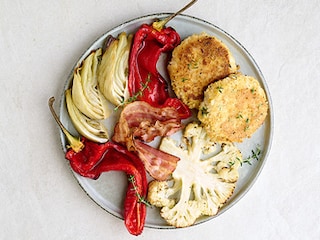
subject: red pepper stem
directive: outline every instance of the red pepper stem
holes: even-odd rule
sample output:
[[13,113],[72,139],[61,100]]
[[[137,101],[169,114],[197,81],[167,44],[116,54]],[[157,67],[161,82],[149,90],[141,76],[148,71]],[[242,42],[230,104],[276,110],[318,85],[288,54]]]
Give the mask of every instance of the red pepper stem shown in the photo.
[[72,135],[70,133],[63,125],[57,115],[55,111],[54,112],[53,104],[56,98],[52,97],[48,100],[48,104],[51,112],[56,122],[59,126],[62,131],[65,135],[69,144],[68,148],[69,147],[71,147],[76,153],[81,151],[83,149],[84,145],[81,141],[80,138],[75,137]]
[[197,0],[193,0],[191,1],[186,5],[178,11],[177,12],[172,14],[168,17],[162,20],[154,22],[152,25],[154,29],[158,30],[156,31],[161,31],[167,23],[179,14],[181,13],[193,5]]

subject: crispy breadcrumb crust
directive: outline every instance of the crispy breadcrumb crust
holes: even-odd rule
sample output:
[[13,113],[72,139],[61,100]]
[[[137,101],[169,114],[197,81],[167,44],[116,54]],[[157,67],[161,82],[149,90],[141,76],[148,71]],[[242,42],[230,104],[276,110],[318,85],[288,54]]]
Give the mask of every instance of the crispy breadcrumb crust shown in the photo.
[[204,99],[199,108],[198,117],[212,140],[218,142],[242,142],[245,138],[249,138],[263,123],[267,115],[268,109],[268,104],[265,92],[261,87],[258,81],[254,77],[242,75],[241,72],[237,74],[232,74],[222,80],[213,83],[209,85],[204,94]]
[[176,95],[190,108],[198,108],[203,98],[203,92],[209,84],[219,79],[221,79],[237,71],[237,67],[234,58],[226,45],[218,39],[205,33],[191,35],[183,40],[180,45],[176,47],[173,51],[171,60],[168,65],[168,70],[171,81],[172,88]]

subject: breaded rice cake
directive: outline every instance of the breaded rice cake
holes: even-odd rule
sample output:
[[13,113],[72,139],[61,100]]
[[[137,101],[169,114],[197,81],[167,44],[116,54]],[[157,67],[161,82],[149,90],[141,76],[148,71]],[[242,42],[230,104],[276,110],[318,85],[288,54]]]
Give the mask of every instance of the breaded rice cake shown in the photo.
[[217,81],[209,85],[204,94],[204,99],[199,108],[198,117],[212,140],[218,142],[242,142],[245,138],[249,138],[263,123],[267,115],[268,108],[268,104],[265,93],[259,83],[254,77],[243,75],[239,73],[237,74],[233,74],[219,81]]
[[209,84],[219,79],[221,79],[237,71],[237,67],[234,58],[226,45],[218,39],[205,33],[200,34],[195,34],[183,40],[180,45],[173,50],[172,57],[168,65],[168,70],[171,81],[172,88],[176,95],[187,105],[192,109],[194,108],[198,108],[200,103],[203,99],[203,92]]

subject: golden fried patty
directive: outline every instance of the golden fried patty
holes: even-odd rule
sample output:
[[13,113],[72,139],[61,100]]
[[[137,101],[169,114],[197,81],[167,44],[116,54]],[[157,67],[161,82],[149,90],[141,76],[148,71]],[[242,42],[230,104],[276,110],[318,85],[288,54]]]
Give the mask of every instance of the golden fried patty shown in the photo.
[[221,79],[238,70],[233,57],[227,46],[218,39],[205,33],[201,34],[195,34],[182,41],[181,44],[174,49],[172,54],[172,58],[168,66],[168,70],[171,81],[172,88],[176,95],[187,105],[191,108],[198,108],[203,98],[203,93],[206,87],[211,83],[219,79]]
[[199,108],[198,117],[202,123],[208,134],[213,141],[222,142],[241,142],[246,138],[250,137],[262,124],[267,116],[268,104],[265,93],[256,79],[250,76],[246,76],[239,73],[237,74],[232,74],[222,80],[213,83],[209,85],[204,94],[204,99]]

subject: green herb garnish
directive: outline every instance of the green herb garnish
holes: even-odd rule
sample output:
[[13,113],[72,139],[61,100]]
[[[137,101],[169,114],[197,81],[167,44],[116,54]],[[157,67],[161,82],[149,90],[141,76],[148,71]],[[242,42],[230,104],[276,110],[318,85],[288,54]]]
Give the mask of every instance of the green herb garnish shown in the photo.
[[198,62],[194,60],[192,60],[188,65],[188,69],[198,69],[199,67]]
[[249,128],[250,119],[248,118],[247,117],[245,121],[246,125],[244,131],[247,131]]
[[242,160],[240,158],[236,157],[236,160],[232,161],[229,162],[230,167],[232,167],[236,162],[237,161],[241,162],[240,163],[240,166],[244,166],[242,165],[245,164],[252,165],[252,161],[254,160],[259,161],[260,156],[262,152],[259,145],[258,145],[255,150],[251,150],[251,155],[246,158]]
[[136,93],[132,96],[127,99],[126,101],[122,100],[120,104],[114,108],[115,112],[119,108],[126,104],[131,103],[137,100],[139,96],[142,96],[145,89],[149,88],[148,84],[150,83],[151,79],[151,74],[149,73],[145,82],[143,83],[142,84],[142,88]]
[[216,88],[219,92],[220,93],[222,93],[223,87],[219,86]]
[[144,198],[146,197],[141,196],[141,195],[138,191],[137,186],[135,182],[135,177],[133,175],[129,175],[128,180],[128,181],[132,183],[133,187],[132,190],[134,190],[138,199],[138,202],[141,203],[145,204],[146,206],[151,207],[151,204]]
[[207,115],[209,112],[207,107],[203,106],[201,109],[201,114],[203,115]]
[[242,119],[243,117],[241,113],[239,113],[236,118],[238,119]]

